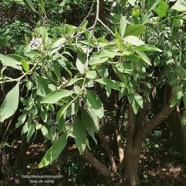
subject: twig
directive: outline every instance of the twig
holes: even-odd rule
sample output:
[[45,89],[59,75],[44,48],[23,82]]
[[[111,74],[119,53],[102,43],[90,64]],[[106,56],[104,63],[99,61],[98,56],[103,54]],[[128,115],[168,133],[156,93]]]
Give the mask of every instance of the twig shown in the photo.
[[111,164],[112,169],[113,173],[116,173],[117,171],[117,169],[115,161],[111,151],[107,143],[106,142],[105,137],[98,133],[97,135],[99,138],[102,144],[102,146],[104,149],[108,157]]
[[98,21],[111,33],[115,38],[115,34],[110,30],[108,26],[103,23],[99,18]]

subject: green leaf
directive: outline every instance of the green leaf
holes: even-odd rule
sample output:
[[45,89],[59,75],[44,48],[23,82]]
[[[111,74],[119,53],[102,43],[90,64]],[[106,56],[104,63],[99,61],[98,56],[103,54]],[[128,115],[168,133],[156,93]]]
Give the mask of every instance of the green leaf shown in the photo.
[[23,68],[25,71],[25,72],[29,73],[29,66],[26,60],[22,59],[21,61]]
[[81,74],[85,74],[86,70],[85,66],[78,58],[76,61],[76,66],[80,73]]
[[52,54],[56,53],[59,49],[60,51],[60,49],[66,41],[66,38],[62,37],[64,38],[60,38],[54,41],[51,46],[51,51],[52,49],[51,54]]
[[28,121],[25,122],[25,124],[22,129],[22,134],[23,134],[27,133],[29,128],[31,124],[31,119],[29,117]]
[[70,79],[70,81],[64,86],[67,86],[65,87],[70,86],[81,80],[83,80],[83,78],[73,78],[75,79]]
[[141,108],[143,108],[143,100],[142,96],[137,93],[134,93],[134,98],[137,103],[140,107]]
[[63,133],[53,145],[50,149],[48,149],[46,153],[42,159],[38,166],[40,168],[44,167],[48,165],[56,159],[57,159],[60,154],[63,150],[67,143],[67,134],[65,133]]
[[54,62],[53,61],[52,66],[53,70],[55,74],[59,81],[60,78],[61,80],[61,75],[59,65]]
[[49,132],[49,131],[44,125],[41,127],[41,131],[43,135],[44,136],[48,139],[50,139]]
[[135,114],[137,114],[139,109],[139,104],[134,100],[133,99],[132,106],[133,110]]
[[135,5],[136,0],[128,0],[128,1],[132,6],[136,6]]
[[97,142],[97,141],[95,137],[94,133],[98,132],[99,128],[99,124],[97,116],[90,112],[90,110],[87,110],[81,109],[81,120],[84,127],[87,131],[90,136],[92,137],[96,144]]
[[64,118],[65,117],[61,117],[58,122],[58,133],[65,132],[66,128],[66,123],[64,122],[66,122]]
[[149,65],[151,65],[151,63],[149,59],[144,52],[137,50],[135,50],[137,54],[141,57],[143,61],[147,63]]
[[124,41],[130,44],[137,46],[144,45],[145,43],[137,37],[135,36],[128,36],[124,38]]
[[35,131],[35,126],[34,125],[30,125],[29,130],[28,128],[27,139],[27,144],[29,142],[31,138]]
[[37,85],[36,94],[42,97],[44,97],[48,94],[50,90],[49,89],[48,84],[46,80],[46,79],[43,78],[37,75],[35,75],[36,83]]
[[121,16],[120,23],[120,35],[122,39],[125,34],[127,23],[127,21],[125,17],[123,16]]
[[122,82],[126,85],[127,84],[127,80],[125,74],[123,72],[123,66],[121,69],[120,66],[116,65],[117,66],[113,66],[113,68],[116,73]]
[[164,15],[165,17],[168,11],[169,7],[167,3],[168,2],[166,2],[162,0],[160,0],[159,4],[156,10],[156,12],[160,18],[164,17]]
[[142,24],[137,24],[133,25],[130,25],[126,28],[125,37],[128,36],[133,35],[134,36],[138,36],[144,33],[146,29],[146,26]]
[[179,91],[176,95],[172,100],[170,106],[171,107],[175,106],[175,105],[179,104],[180,100],[182,99],[183,95],[182,91]]
[[101,101],[97,95],[96,95],[92,92],[91,91],[87,91],[87,104],[89,108],[90,106],[90,108],[93,112],[94,114],[100,118],[102,118],[104,115],[104,110],[103,105]]
[[41,103],[53,104],[56,103],[63,98],[71,96],[73,93],[73,92],[68,90],[62,89],[58,90],[56,90],[47,95],[46,97],[41,100]]
[[75,100],[75,101],[71,103],[69,110],[69,114],[72,116],[76,114],[78,112],[79,108],[79,99]]
[[80,154],[84,154],[83,153],[86,147],[86,136],[85,127],[84,129],[83,125],[80,120],[76,117],[73,127],[73,134],[75,138],[75,142],[77,147],[79,150]]
[[120,91],[120,89],[118,85],[116,84],[120,84],[119,83],[113,80],[108,79],[106,78],[102,78],[104,79],[100,79],[94,80],[99,83],[107,86],[113,89]]
[[171,10],[176,10],[180,12],[185,12],[186,10],[186,4],[182,3],[180,2],[182,1],[177,1],[171,8]]
[[56,127],[54,127],[53,124],[50,128],[49,137],[50,135],[50,139],[52,143],[52,144],[56,141],[57,137]]
[[120,52],[122,51],[122,40],[120,35],[119,35],[117,30],[116,29],[115,34],[117,46]]
[[90,79],[95,79],[97,75],[96,71],[88,71],[86,75],[87,78]]
[[162,52],[162,50],[154,46],[150,45],[145,44],[147,45],[142,45],[135,47],[135,50],[142,51],[153,51]]
[[149,22],[150,18],[153,14],[151,11],[150,13],[146,13],[142,15],[141,16],[141,23],[144,24],[148,22]]
[[24,2],[31,11],[36,12],[36,11],[33,4],[32,0],[23,0]]
[[0,113],[0,122],[4,122],[4,120],[12,116],[16,111],[18,107],[19,99],[19,83],[17,83],[16,86],[15,86],[10,90],[6,96],[4,101],[2,105],[1,104]]
[[159,4],[159,0],[148,0],[148,7],[149,11],[154,10],[157,6]]
[[8,56],[16,60],[16,62],[17,60],[19,64],[23,58],[25,60],[27,59],[17,54],[8,54]]
[[22,70],[18,67],[18,65],[22,65],[20,64],[22,63],[13,58],[2,54],[0,54],[0,60],[4,66],[8,66],[18,70]]
[[89,64],[91,65],[104,63],[106,61],[110,58],[114,58],[117,54],[117,50],[119,49],[111,48],[113,49],[102,49],[99,51],[93,54],[90,58]]
[[45,7],[43,0],[37,0],[39,1],[39,5],[42,11],[45,16],[46,17],[47,17]]
[[46,109],[41,107],[40,110],[40,116],[44,123],[46,123],[48,119],[48,113]]
[[75,100],[73,100],[67,103],[61,107],[57,114],[57,121],[61,120],[60,119],[64,114],[69,107]]
[[31,59],[37,56],[41,56],[40,55],[38,52],[34,51],[27,51],[29,52],[25,52],[24,55],[25,56]]
[[26,120],[27,114],[25,114],[21,115],[18,119],[18,121],[15,126],[17,127],[15,128],[17,128],[23,124]]
[[48,38],[47,28],[46,30],[46,28],[42,26],[43,27],[39,27],[37,30],[38,34],[40,34],[42,37],[43,46],[46,46]]
[[133,74],[133,72],[134,68],[132,63],[119,63],[115,65],[115,66],[119,72],[120,72],[124,75],[123,76],[125,75],[122,73]]

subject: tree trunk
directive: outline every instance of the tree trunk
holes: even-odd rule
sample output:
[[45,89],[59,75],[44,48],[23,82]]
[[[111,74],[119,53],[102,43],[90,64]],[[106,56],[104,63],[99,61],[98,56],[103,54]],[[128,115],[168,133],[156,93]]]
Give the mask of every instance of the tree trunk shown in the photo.
[[186,167],[186,126],[182,125],[183,139],[183,162]]
[[186,126],[184,125],[182,125],[181,119],[182,117],[178,107],[169,115],[168,121],[170,125],[170,141],[172,145],[173,143],[177,151],[178,150],[183,153],[183,162],[185,166],[186,164]]
[[126,182],[130,184],[131,186],[135,186],[140,185],[140,181],[138,173],[138,165],[140,156],[141,146],[135,147],[130,146],[130,147],[128,146],[127,150],[126,148],[125,161],[125,170],[124,174]]
[[[125,181],[131,185],[131,186],[135,186],[140,185],[140,181],[138,173],[138,165],[140,157],[140,154],[143,142],[149,133],[165,119],[175,108],[175,107],[170,108],[170,105],[165,105],[162,110],[154,116],[151,120],[146,123],[140,128],[137,127],[138,123],[131,106],[129,106],[128,115],[128,120],[127,137],[127,141],[125,153],[124,165],[125,171],[124,170]],[[123,164],[122,162],[121,165]]]
[[127,142],[126,146],[124,163],[125,171],[124,170],[125,181],[129,184],[133,186],[140,185],[140,180],[138,174],[138,164],[140,156],[141,146],[138,142],[138,144],[134,144],[136,127],[136,119],[133,110],[131,106],[129,106],[128,115],[128,119],[127,138]]

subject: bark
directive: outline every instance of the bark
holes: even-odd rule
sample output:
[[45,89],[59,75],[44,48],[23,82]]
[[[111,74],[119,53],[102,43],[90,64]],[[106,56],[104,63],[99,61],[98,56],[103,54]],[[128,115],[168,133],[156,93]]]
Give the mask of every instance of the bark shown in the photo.
[[[136,118],[134,114],[131,106],[129,107],[128,114],[128,120],[127,137],[127,141],[125,153],[125,158],[124,163],[120,164],[125,167],[125,171],[124,173],[125,179],[129,184],[133,186],[140,185],[140,180],[138,174],[138,165],[140,157],[140,154],[143,142],[149,133],[167,117],[175,108],[175,107],[170,108],[170,105],[165,105],[162,110],[154,116],[151,120],[146,123],[138,130],[137,126],[136,128],[137,123]],[[120,167],[121,169],[124,167]]]
[[186,165],[186,126],[182,125],[183,141],[183,160],[185,167]]
[[164,106],[162,110],[155,115],[151,120],[144,124],[142,128],[137,132],[136,137],[135,143],[142,143],[150,132],[156,127],[165,119],[166,119],[168,115],[169,117],[169,114],[176,108],[174,107],[170,107],[169,103],[168,105]]
[[99,3],[100,3],[99,6],[99,18],[105,25],[106,23],[106,21],[104,9],[104,0],[100,0]]
[[140,180],[138,174],[138,165],[140,154],[141,146],[134,146],[134,141],[135,133],[136,125],[135,127],[136,122],[135,117],[133,110],[131,106],[129,106],[128,113],[128,120],[127,137],[127,141],[125,153],[125,158],[122,164],[120,165],[124,166],[119,168],[122,169],[125,167],[125,173],[124,171],[125,181],[128,183],[133,186],[140,185]]
[[186,164],[186,126],[181,124],[183,123],[181,121],[182,116],[180,112],[178,106],[170,115],[168,119],[168,120],[170,127],[170,138],[171,146],[173,143],[177,150],[178,150],[183,153],[183,162],[185,166]]
[[126,149],[125,160],[125,170],[124,174],[126,182],[130,184],[132,186],[140,185],[140,180],[138,174],[138,166],[140,155],[141,148],[140,146],[132,147],[128,145],[128,148]]
[[111,178],[113,177],[113,173],[102,163],[99,161],[86,149],[83,155],[84,159],[96,169],[100,172],[98,173],[101,173],[104,177]]

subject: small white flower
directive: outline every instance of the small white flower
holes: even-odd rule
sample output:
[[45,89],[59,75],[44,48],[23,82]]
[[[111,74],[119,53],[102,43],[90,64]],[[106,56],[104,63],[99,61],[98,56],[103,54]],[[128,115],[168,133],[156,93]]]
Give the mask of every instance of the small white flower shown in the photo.
[[31,48],[33,50],[41,50],[42,52],[43,49],[42,38],[34,38],[36,37],[32,38],[31,42],[30,40]]

